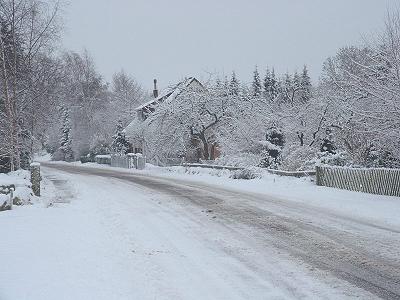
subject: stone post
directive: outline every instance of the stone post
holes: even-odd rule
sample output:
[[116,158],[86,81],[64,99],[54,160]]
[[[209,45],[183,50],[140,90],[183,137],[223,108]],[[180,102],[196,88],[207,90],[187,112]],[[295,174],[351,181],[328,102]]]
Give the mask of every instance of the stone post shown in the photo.
[[40,172],[40,163],[34,162],[30,164],[31,178],[32,189],[35,196],[40,196],[40,183],[41,179]]
[[13,201],[14,197],[13,196],[14,192],[14,188],[11,187],[10,190],[10,210],[12,210],[13,206]]

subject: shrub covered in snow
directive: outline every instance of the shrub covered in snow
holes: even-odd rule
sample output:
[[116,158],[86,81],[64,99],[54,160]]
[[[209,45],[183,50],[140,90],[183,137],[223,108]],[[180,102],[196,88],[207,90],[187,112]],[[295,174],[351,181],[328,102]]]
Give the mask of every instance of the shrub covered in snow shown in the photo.
[[231,176],[230,177],[234,179],[247,179],[245,180],[260,178],[262,177],[262,174],[260,170],[256,168],[245,168],[245,169],[233,171]]
[[319,152],[317,155],[316,164],[321,164],[335,166],[347,166],[352,165],[352,164],[347,154],[344,152],[331,153],[327,152]]
[[218,165],[226,166],[243,167],[253,167],[257,166],[260,162],[262,158],[262,154],[246,153],[239,153],[241,154],[236,154],[226,155],[222,157],[216,159],[214,163]]
[[292,145],[294,146],[284,148],[282,152],[282,158],[281,169],[289,171],[299,171],[314,169],[318,151],[315,147],[305,146],[300,146]]
[[184,167],[177,166],[173,167],[168,167],[167,170],[173,172],[183,173],[192,175],[205,174],[220,177],[226,176],[227,178],[231,173],[229,170],[225,169],[213,169],[209,168],[191,167]]

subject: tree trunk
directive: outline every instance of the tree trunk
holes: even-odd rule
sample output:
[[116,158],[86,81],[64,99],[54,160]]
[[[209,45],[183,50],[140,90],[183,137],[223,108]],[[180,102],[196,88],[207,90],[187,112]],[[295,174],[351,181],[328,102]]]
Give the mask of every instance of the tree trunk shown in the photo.
[[0,29],[0,40],[1,62],[1,70],[3,82],[3,88],[5,104],[6,113],[8,121],[8,137],[10,146],[8,155],[9,154],[11,172],[15,170],[15,164],[14,166],[15,158],[14,160],[15,148],[14,129],[14,125],[13,118],[14,120],[13,106],[11,102],[9,90],[9,86],[8,75],[6,64],[6,58],[4,42],[3,37]]
[[300,146],[304,146],[304,133],[297,132],[297,136],[298,136],[300,142]]
[[203,144],[203,156],[205,160],[209,160],[210,158],[209,149],[209,145],[204,133],[204,132],[199,135],[199,136]]

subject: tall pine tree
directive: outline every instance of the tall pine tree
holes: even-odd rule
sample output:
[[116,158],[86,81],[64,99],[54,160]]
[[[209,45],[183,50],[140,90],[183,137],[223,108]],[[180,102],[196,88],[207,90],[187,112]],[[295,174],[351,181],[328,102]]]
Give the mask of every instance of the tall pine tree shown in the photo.
[[269,92],[271,101],[275,101],[273,100],[278,96],[279,92],[279,84],[277,79],[276,78],[275,72],[273,68],[271,72],[270,83],[270,90]]
[[71,146],[72,142],[71,135],[71,124],[69,112],[69,109],[65,107],[61,107],[60,112],[61,112],[62,124],[60,141],[60,145],[59,149],[61,153],[63,161],[73,161],[74,157],[74,155]]
[[235,70],[234,72],[233,70],[230,82],[230,93],[234,95],[238,95],[239,93],[239,82],[236,76]]
[[269,100],[273,100],[271,98],[271,74],[269,69],[267,67],[266,73],[263,84],[264,89],[264,93],[263,93],[265,98]]
[[300,81],[301,89],[301,100],[304,104],[305,103],[309,101],[311,97],[311,93],[312,87],[311,80],[308,74],[308,71],[306,66],[305,64],[302,72]]
[[262,87],[259,73],[256,65],[253,75],[252,90],[252,95],[255,97],[260,97],[262,93]]
[[282,86],[283,98],[284,102],[293,104],[293,81],[291,77],[288,72],[284,75],[283,83],[282,81]]

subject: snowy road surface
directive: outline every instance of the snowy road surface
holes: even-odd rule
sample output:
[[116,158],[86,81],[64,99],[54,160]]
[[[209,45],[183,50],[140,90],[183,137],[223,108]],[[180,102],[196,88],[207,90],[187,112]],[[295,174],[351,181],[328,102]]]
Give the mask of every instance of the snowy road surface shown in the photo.
[[59,192],[60,203],[47,210],[34,206],[3,213],[0,217],[1,254],[0,285],[0,299],[202,299],[400,299],[400,228],[397,223],[380,222],[330,209],[322,205],[285,200],[266,195],[232,190],[225,187],[180,179],[101,168],[89,168],[71,165],[46,163],[43,169],[45,175],[53,180]]

